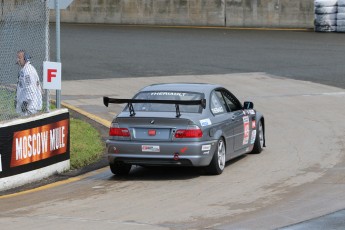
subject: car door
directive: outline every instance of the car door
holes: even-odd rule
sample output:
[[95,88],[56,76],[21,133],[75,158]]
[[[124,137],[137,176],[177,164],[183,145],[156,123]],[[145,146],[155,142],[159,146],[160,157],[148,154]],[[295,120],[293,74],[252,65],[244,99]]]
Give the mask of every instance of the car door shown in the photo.
[[229,113],[232,124],[234,136],[234,150],[235,152],[240,150],[247,146],[249,142],[249,117],[244,115],[242,106],[238,99],[231,93],[227,90],[225,89],[221,89],[220,91],[227,107],[228,113]]
[[214,121],[215,119],[218,123],[218,128],[216,129],[221,129],[223,134],[225,138],[226,146],[227,159],[231,158],[234,152],[234,143],[235,139],[234,134],[234,122],[231,118],[231,114],[228,111],[228,107],[227,107],[224,99],[221,93],[221,91],[217,90],[216,90],[211,93],[211,102],[210,106],[212,114],[214,115]]

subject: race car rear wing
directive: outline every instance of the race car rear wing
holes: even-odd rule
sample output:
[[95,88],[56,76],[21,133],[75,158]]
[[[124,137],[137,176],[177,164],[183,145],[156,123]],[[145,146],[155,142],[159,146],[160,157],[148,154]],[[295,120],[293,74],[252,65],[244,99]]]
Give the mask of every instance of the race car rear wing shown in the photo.
[[130,112],[130,116],[135,116],[135,113],[134,108],[132,104],[135,103],[147,103],[168,104],[175,104],[176,112],[176,117],[180,117],[181,115],[179,107],[179,105],[201,105],[205,110],[206,106],[206,99],[196,100],[158,100],[138,99],[120,99],[105,97],[103,97],[103,102],[106,107],[108,107],[109,103],[120,104],[127,103]]

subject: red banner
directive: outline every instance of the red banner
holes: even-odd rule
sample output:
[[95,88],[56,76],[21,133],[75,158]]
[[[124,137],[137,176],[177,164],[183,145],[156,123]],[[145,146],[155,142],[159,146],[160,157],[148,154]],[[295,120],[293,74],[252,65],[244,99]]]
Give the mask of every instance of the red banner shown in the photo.
[[21,131],[15,132],[13,136],[12,149],[11,161],[10,168],[15,167],[27,164],[45,159],[61,154],[66,153],[68,144],[69,120],[65,119],[58,122],[37,127]]

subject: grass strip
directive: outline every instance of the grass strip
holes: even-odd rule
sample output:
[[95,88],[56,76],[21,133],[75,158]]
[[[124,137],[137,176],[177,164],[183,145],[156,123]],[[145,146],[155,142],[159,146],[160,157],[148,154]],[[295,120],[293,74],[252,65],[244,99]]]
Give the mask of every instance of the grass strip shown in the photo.
[[90,124],[81,120],[73,118],[70,118],[70,157],[71,169],[78,169],[95,162],[99,160],[102,156],[105,148],[100,135],[98,131]]

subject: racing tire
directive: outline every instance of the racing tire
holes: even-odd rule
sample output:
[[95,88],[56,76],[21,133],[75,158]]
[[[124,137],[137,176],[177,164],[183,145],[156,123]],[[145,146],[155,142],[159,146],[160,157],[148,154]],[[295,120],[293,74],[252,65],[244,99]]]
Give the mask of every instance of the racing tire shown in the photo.
[[343,6],[338,6],[337,12],[339,13],[337,14],[341,13],[345,13],[345,5]]
[[330,14],[337,13],[338,11],[338,7],[336,6],[330,6],[326,7],[315,7],[315,14]]
[[335,26],[337,24],[337,20],[320,21],[316,21],[315,19],[314,25],[317,26]]
[[253,150],[252,149],[251,154],[260,154],[262,152],[264,144],[264,128],[262,124],[261,120],[260,120],[257,125],[256,135]]
[[344,33],[345,31],[345,26],[337,26],[337,32],[339,32]]
[[337,16],[337,20],[345,20],[345,13],[338,13]]
[[318,32],[335,32],[337,30],[337,26],[315,26],[315,31]]
[[212,159],[208,167],[207,168],[207,172],[212,175],[220,175],[224,170],[226,162],[226,156],[225,158],[226,152],[226,148],[225,143],[223,138],[220,138],[217,143],[217,146],[212,158]]
[[132,165],[123,163],[124,162],[114,162],[116,163],[111,163],[109,164],[111,172],[116,175],[122,176],[127,175],[128,175],[131,169]]
[[337,26],[344,27],[345,27],[345,20],[338,20],[337,22]]
[[333,6],[337,6],[338,4],[338,0],[315,0],[314,2],[314,6],[317,7],[324,7]]
[[336,21],[337,19],[337,13],[332,13],[334,14],[315,14],[315,21],[317,22],[326,21],[333,22],[331,21]]

